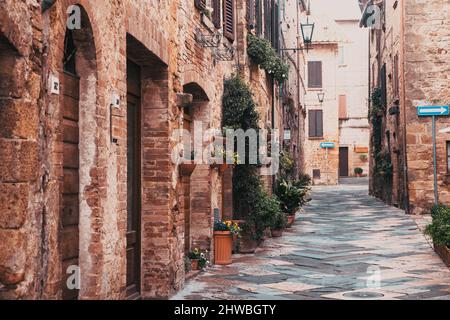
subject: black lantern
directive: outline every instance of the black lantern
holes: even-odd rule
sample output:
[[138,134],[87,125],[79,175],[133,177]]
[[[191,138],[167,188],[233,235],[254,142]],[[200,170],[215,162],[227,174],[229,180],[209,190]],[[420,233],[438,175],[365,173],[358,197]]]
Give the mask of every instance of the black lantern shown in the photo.
[[309,23],[309,16],[306,23],[301,23],[301,30],[304,44],[309,44],[313,41],[312,40],[314,29],[314,23]]
[[323,92],[321,92],[317,94],[319,102],[322,104],[324,101],[325,93]]

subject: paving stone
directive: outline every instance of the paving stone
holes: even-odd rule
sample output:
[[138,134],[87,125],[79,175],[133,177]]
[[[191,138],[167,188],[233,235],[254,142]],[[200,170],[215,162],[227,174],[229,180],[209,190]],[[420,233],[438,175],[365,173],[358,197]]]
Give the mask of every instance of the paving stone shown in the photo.
[[[185,288],[177,294],[176,299],[254,299],[278,300],[283,299],[306,300],[338,299],[342,300],[355,299],[352,295],[376,295],[370,299],[386,300],[411,299],[450,300],[450,271],[433,251],[428,240],[423,236],[422,231],[429,219],[407,216],[403,211],[386,205],[380,201],[368,196],[367,187],[360,184],[352,185],[349,179],[346,184],[334,188],[326,187],[313,187],[313,201],[307,206],[292,228],[281,238],[267,240],[255,255],[238,255],[234,261],[239,262],[225,268],[212,268],[187,284]],[[379,279],[379,288],[373,288]]]

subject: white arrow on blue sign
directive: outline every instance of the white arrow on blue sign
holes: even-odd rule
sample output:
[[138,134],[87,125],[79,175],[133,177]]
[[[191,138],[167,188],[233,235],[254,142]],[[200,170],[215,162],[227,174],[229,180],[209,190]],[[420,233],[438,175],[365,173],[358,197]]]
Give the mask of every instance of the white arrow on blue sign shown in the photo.
[[418,106],[417,108],[418,116],[447,116],[450,114],[450,110],[449,106]]
[[335,143],[331,142],[324,142],[320,144],[320,147],[324,149],[328,149],[333,148],[335,147]]

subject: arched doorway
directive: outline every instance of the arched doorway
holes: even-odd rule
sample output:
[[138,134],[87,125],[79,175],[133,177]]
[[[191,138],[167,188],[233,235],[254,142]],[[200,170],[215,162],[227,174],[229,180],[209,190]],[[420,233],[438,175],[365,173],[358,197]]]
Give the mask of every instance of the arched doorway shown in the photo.
[[95,142],[94,138],[95,128],[95,111],[97,103],[97,74],[96,51],[92,28],[86,11],[79,5],[81,16],[81,29],[66,29],[64,45],[63,68],[61,83],[63,101],[62,106],[62,144],[63,148],[62,167],[63,176],[61,188],[61,204],[59,245],[62,262],[62,299],[79,299],[81,283],[80,274],[83,268],[80,255],[88,255],[88,237],[80,237],[80,225],[89,225],[87,221],[83,224],[83,219],[89,219],[90,208],[83,194],[84,190],[90,183],[90,175],[91,165],[95,156]]

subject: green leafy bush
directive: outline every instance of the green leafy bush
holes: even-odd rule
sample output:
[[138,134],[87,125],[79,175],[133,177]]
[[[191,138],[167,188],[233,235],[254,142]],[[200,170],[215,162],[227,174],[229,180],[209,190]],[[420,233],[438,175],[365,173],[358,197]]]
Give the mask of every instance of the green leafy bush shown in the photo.
[[359,175],[363,174],[363,169],[358,167],[354,169],[355,174]]
[[281,230],[285,228],[287,224],[287,216],[285,213],[281,212],[277,212],[274,217],[272,226],[270,227],[274,230]]
[[295,186],[298,188],[302,189],[303,188],[308,188],[310,187],[312,183],[312,179],[311,178],[308,174],[304,174],[300,173],[298,179],[299,180],[294,181],[293,184]]
[[431,211],[432,219],[433,219],[432,224],[426,227],[425,233],[433,238],[433,242],[437,245],[446,246],[450,248],[450,207],[443,205],[439,205],[433,207]]
[[275,186],[275,193],[281,203],[281,207],[284,212],[291,215],[295,214],[296,210],[301,206],[302,206],[308,202],[306,198],[307,193],[308,189],[306,188],[299,188],[295,186],[290,182],[283,179],[278,179]]
[[251,58],[253,62],[257,64],[262,68],[276,80],[280,83],[284,82],[287,78],[289,74],[289,65],[285,63],[282,59],[272,47],[269,41],[251,34],[249,34],[247,40],[248,38],[248,44],[247,53]]

